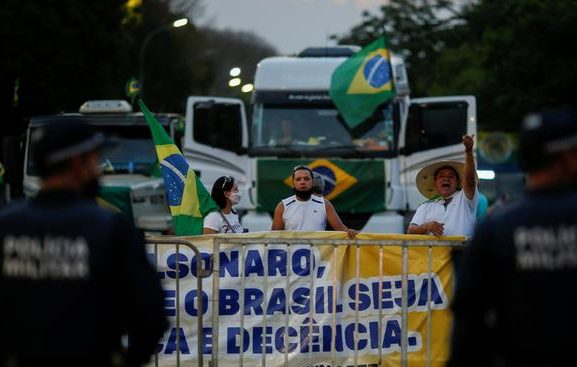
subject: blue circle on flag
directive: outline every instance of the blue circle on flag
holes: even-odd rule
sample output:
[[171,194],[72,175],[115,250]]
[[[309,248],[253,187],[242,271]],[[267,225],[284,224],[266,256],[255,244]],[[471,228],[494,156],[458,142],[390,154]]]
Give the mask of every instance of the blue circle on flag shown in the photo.
[[370,85],[375,88],[379,88],[383,86],[391,80],[391,76],[389,64],[389,60],[380,55],[376,55],[366,62],[363,70],[363,74],[365,78]]
[[161,163],[161,172],[164,179],[165,186],[168,202],[170,206],[177,206],[181,204],[187,174],[189,166],[183,156],[179,154],[172,154],[164,159]]
[[324,184],[323,194],[324,196],[328,195],[333,191],[336,186],[336,176],[334,172],[328,167],[324,166],[318,166],[312,170],[316,172],[322,176]]

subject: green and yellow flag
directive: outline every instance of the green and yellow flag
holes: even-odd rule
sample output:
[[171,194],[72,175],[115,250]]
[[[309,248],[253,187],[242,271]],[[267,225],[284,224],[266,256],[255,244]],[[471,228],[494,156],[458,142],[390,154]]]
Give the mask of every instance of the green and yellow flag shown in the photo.
[[132,78],[127,81],[125,88],[125,93],[127,97],[131,98],[139,94],[140,94],[141,90],[140,85],[140,81],[134,78]]
[[350,129],[357,127],[366,119],[371,116],[379,105],[394,97],[395,92],[389,51],[384,35],[352,56],[344,62],[333,72],[329,94]]
[[204,217],[210,212],[218,209],[207,190],[164,129],[148,109],[141,99],[138,103],[151,130],[161,171],[165,184],[165,188],[174,225],[174,229],[177,236],[202,234]]

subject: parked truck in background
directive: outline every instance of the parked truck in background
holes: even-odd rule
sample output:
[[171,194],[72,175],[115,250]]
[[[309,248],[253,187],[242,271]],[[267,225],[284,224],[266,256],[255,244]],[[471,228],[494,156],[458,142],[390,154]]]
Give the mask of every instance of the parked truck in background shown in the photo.
[[[78,113],[68,113],[53,115],[32,117],[28,129],[25,156],[24,179],[24,191],[26,196],[35,195],[39,188],[39,179],[30,152],[35,148],[30,145],[30,136],[39,126],[56,120],[69,119],[81,121],[93,125],[108,138],[114,140],[116,144],[102,152],[103,175],[101,181],[101,193],[98,201],[104,205],[120,211],[131,217],[138,228],[151,233],[166,233],[172,230],[172,221],[166,199],[163,179],[158,173],[157,157],[149,128],[142,114],[132,112],[132,108],[126,101],[112,100],[90,101],[82,105]],[[155,114],[156,118],[177,143],[179,142],[183,123],[183,116],[176,114]]]
[[[273,210],[280,200],[292,194],[291,175],[294,166],[305,164],[321,174],[325,181],[324,196],[333,203],[344,222],[350,227],[368,232],[401,233],[405,230],[405,219],[424,199],[416,189],[415,178],[419,169],[436,160],[464,160],[462,135],[476,133],[476,104],[474,96],[455,96],[411,99],[407,73],[403,60],[395,55],[390,56],[396,92],[395,98],[381,105],[361,128],[353,131],[347,128],[329,96],[331,76],[334,70],[359,48],[352,47],[329,48],[310,48],[293,57],[273,57],[262,60],[257,67],[251,104],[252,116],[250,123],[245,114],[245,107],[240,99],[192,96],[188,98],[183,152],[208,189],[219,176],[232,175],[239,180],[244,195],[238,208],[242,215],[242,226],[252,231],[270,230]],[[293,134],[292,140],[283,140],[282,134]]]

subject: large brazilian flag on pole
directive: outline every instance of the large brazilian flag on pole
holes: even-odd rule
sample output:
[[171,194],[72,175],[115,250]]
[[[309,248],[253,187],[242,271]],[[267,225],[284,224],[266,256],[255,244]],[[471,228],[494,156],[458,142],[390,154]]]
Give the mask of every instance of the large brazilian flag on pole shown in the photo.
[[164,179],[166,192],[174,225],[175,235],[180,236],[202,234],[204,216],[212,211],[219,210],[217,206],[206,189],[175,144],[141,99],[138,103],[151,130],[162,175]]
[[344,62],[333,72],[331,82],[329,94],[350,130],[355,128],[372,115],[378,106],[390,99],[395,95],[390,57],[390,53],[384,36],[382,36],[352,56]]

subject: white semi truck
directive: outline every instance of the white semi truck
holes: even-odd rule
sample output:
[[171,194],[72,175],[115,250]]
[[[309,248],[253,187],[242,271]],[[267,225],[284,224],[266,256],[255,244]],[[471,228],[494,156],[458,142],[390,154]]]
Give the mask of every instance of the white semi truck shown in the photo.
[[[157,170],[157,158],[149,127],[141,113],[134,113],[131,106],[124,100],[98,100],[85,102],[76,113],[68,113],[31,117],[26,142],[24,177],[24,190],[26,196],[33,196],[38,192],[40,181],[30,152],[35,148],[30,143],[30,136],[39,126],[60,120],[69,120],[80,121],[94,126],[107,137],[116,141],[115,146],[105,149],[102,153],[104,172],[101,181],[101,188],[98,200],[101,204],[122,212],[132,219],[137,227],[149,233],[172,233],[172,220],[168,207],[162,178]],[[157,120],[175,140],[179,139],[178,127],[184,123],[182,114],[156,114]]]
[[218,176],[231,175],[239,180],[243,196],[239,209],[243,226],[253,232],[270,230],[274,208],[280,200],[292,194],[291,177],[293,166],[305,164],[321,174],[325,181],[324,196],[333,203],[344,222],[349,226],[366,232],[387,233],[402,233],[405,229],[405,219],[424,200],[415,187],[415,177],[419,169],[436,160],[464,160],[462,135],[476,133],[476,102],[474,96],[455,96],[411,99],[407,74],[403,60],[395,55],[390,56],[397,95],[394,99],[385,103],[356,130],[347,128],[329,96],[330,81],[333,71],[359,48],[342,46],[329,48],[310,48],[293,57],[273,57],[262,60],[257,67],[252,98],[250,123],[246,116],[243,102],[237,99],[193,96],[188,98],[183,153],[209,190]]

